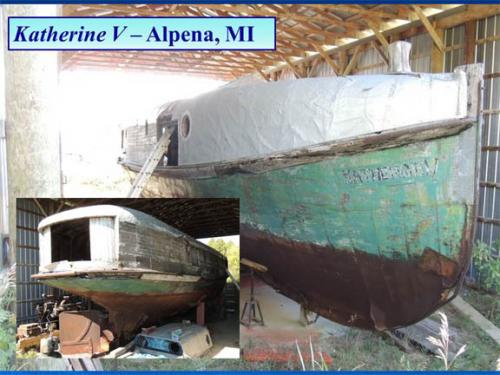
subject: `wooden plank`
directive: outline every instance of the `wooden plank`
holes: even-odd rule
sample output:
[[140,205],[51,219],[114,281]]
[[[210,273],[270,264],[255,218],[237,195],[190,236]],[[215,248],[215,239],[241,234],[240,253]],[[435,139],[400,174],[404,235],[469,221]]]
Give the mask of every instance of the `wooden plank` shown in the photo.
[[[431,72],[434,73],[439,73],[443,72],[444,68],[444,52],[438,48],[435,44],[433,44],[431,54]],[[435,30],[438,35],[438,36],[442,38],[444,34],[444,30],[442,29],[437,29]]]
[[476,22],[474,21],[470,21],[465,24],[465,62],[466,64],[470,64],[474,63],[475,39],[475,26]]
[[344,76],[349,75],[356,65],[360,54],[361,45],[357,45],[355,49],[352,57],[348,64],[343,73]]
[[282,54],[281,56],[282,58],[292,70],[295,74],[297,78],[303,78],[302,72],[296,67],[288,57]]
[[49,333],[44,333],[39,335],[31,337],[19,339],[17,343],[17,350],[23,352],[31,348],[39,348],[41,339],[49,337]]
[[421,9],[420,6],[416,5],[411,5],[417,16],[420,20],[430,35],[432,39],[435,44],[439,49],[442,53],[444,50],[444,45],[443,41],[442,36],[439,35],[436,30],[432,25]]
[[375,50],[376,50],[379,55],[383,60],[388,67],[389,65],[389,60],[388,58],[382,49],[380,45],[378,45],[375,41],[371,43],[373,44],[372,45]]
[[265,81],[269,81],[269,77],[265,74],[264,73],[261,69],[257,68],[256,69],[256,70],[259,74]]
[[369,20],[365,20],[365,21],[370,28],[374,33],[376,37],[384,48],[385,48],[387,51],[389,47],[389,43],[385,37],[379,29],[379,27],[373,22]]
[[324,50],[322,46],[313,43],[313,45],[316,50],[330,67],[332,68],[335,73],[335,74],[339,75],[340,69],[338,65],[332,60],[328,53]]
[[500,5],[492,4],[470,4],[465,6],[463,12],[449,16],[437,21],[437,27],[445,29],[449,28],[465,23],[469,21],[473,21],[491,16],[493,15],[500,14]]
[[268,270],[269,269],[265,266],[261,264],[250,260],[245,258],[241,258],[240,263],[246,266],[256,270],[260,272],[267,272]]
[[493,339],[500,346],[500,329],[497,327],[480,313],[472,306],[465,301],[459,296],[452,300],[452,305],[456,308],[475,323],[479,327]]
[[[432,319],[428,318],[410,326],[399,328],[392,333],[402,340],[405,340],[413,345],[417,347],[422,348],[428,352],[436,354],[438,348],[427,339],[427,338],[431,336],[439,339],[440,324]],[[449,349],[449,353],[455,354],[462,345],[459,341],[458,331],[452,327],[449,327],[450,344]]]

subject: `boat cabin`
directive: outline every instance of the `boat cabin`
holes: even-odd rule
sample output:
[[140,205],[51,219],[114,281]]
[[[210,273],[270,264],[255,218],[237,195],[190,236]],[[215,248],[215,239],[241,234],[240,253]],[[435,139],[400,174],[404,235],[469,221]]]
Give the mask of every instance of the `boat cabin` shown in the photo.
[[38,228],[40,235],[40,273],[48,273],[61,271],[96,270],[137,269],[178,274],[198,274],[203,272],[214,277],[223,277],[227,264],[226,258],[211,248],[155,218],[139,211],[123,207],[108,205],[98,205],[73,209],[50,216],[41,221]]

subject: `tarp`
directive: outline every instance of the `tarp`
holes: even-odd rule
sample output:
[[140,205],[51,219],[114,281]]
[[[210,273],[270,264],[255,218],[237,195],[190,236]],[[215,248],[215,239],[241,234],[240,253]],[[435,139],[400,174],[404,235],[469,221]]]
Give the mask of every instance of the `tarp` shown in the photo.
[[233,160],[244,157],[255,157],[339,139],[426,122],[466,117],[466,75],[462,72],[443,74],[407,74],[314,78],[285,81],[254,83],[239,86],[229,85],[195,98],[167,104],[162,108],[181,124],[183,116],[189,116],[190,130],[185,138],[179,130],[179,165]]

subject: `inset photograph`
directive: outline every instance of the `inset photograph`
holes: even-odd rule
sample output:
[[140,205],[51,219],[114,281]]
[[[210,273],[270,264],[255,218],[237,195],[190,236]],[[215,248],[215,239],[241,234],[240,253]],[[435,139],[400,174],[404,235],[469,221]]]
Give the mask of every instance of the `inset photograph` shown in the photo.
[[239,296],[239,199],[47,199],[28,198],[17,200],[17,318],[17,358],[37,357],[90,358],[239,358],[238,300]]

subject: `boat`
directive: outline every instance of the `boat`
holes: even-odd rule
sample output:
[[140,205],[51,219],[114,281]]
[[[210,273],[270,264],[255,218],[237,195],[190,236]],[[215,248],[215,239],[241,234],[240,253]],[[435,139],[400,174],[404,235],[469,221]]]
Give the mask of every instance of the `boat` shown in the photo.
[[118,336],[131,334],[144,324],[154,324],[164,319],[184,312],[204,301],[218,296],[224,287],[227,276],[227,259],[221,254],[191,237],[155,218],[137,210],[113,205],[96,205],[66,210],[47,217],[41,221],[38,228],[40,239],[40,260],[39,273],[31,277],[47,285],[88,299],[104,308],[108,313],[113,332]]
[[285,295],[300,303],[304,309],[345,325],[374,330],[385,330],[410,325],[427,316],[458,294],[469,264],[474,236],[480,127],[479,109],[482,67],[474,65],[457,68],[453,73],[433,74],[413,73],[312,78],[285,81],[230,84],[195,98],[169,103],[162,107],[154,125],[128,127],[122,134],[124,153],[119,163],[130,170],[138,172],[157,141],[168,129],[171,134],[171,146],[143,191],[144,196],[208,197],[240,197],[241,226],[240,231],[241,256],[266,266],[265,280]]

